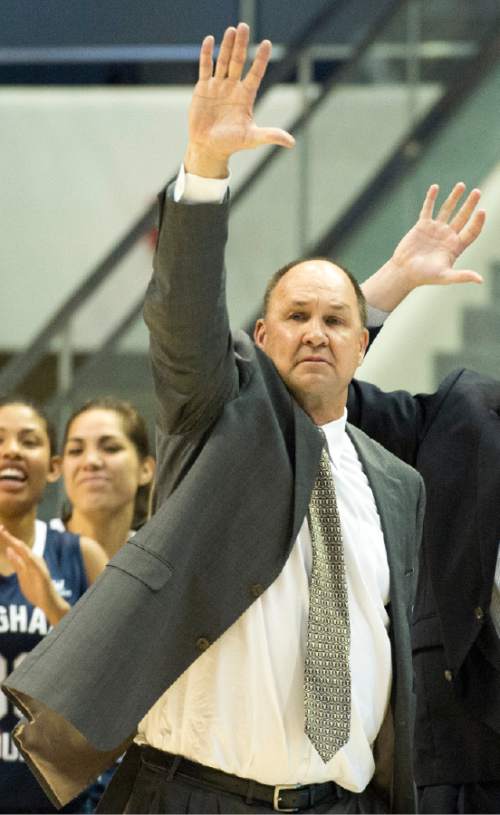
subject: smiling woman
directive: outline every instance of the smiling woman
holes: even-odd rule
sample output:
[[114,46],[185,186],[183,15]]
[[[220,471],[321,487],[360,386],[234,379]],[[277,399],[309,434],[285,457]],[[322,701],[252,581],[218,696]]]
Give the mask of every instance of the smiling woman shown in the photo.
[[65,489],[71,504],[69,511],[63,513],[63,518],[52,520],[50,525],[76,533],[88,535],[99,542],[109,557],[113,556],[128,538],[148,517],[155,462],[150,454],[147,428],[143,418],[131,403],[109,397],[105,397],[87,402],[71,416],[66,426],[63,443],[62,467]]
[[[59,478],[60,460],[54,453],[54,432],[48,420],[38,408],[22,400],[0,400],[0,675],[2,680],[67,612],[104,568],[108,559],[94,540],[50,529],[36,517],[38,505],[47,483]],[[3,696],[0,703],[0,812],[56,812],[24,763],[11,739],[10,732],[17,723],[20,714]],[[67,807],[68,812],[84,812],[86,796],[82,796]]]

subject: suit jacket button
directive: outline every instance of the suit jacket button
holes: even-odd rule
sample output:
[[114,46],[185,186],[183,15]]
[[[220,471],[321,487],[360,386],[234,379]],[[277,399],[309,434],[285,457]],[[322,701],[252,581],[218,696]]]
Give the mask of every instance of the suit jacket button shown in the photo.
[[197,639],[196,644],[197,649],[201,652],[202,652],[206,651],[209,647],[210,646],[210,642],[208,638],[204,637],[201,637]]
[[452,681],[453,677],[452,671],[448,669],[447,668],[444,672],[444,676],[447,681],[450,682]]
[[252,595],[255,599],[256,598],[260,597],[263,593],[264,592],[264,588],[262,584],[258,583],[254,584],[250,587],[251,596]]
[[478,621],[482,621],[484,617],[484,612],[482,608],[478,606],[474,610],[474,614],[476,618]]

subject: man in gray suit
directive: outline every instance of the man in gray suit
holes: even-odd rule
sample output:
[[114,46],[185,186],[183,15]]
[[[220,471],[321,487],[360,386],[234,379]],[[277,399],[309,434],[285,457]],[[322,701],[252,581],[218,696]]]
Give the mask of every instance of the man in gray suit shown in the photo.
[[181,175],[163,200],[155,270],[145,304],[158,406],[159,509],[153,519],[120,551],[85,598],[5,682],[5,691],[28,715],[16,732],[17,743],[53,800],[64,803],[135,739],[99,809],[103,812],[251,812],[284,811],[359,812],[413,812],[411,658],[408,623],[415,579],[415,555],[421,532],[423,493],[421,477],[358,430],[345,426],[347,387],[367,345],[364,298],[355,281],[332,262],[312,259],[281,270],[268,287],[265,310],[255,329],[255,345],[244,333],[230,336],[224,289],[224,249],[227,232],[227,159],[237,150],[271,142],[292,147],[293,139],[281,130],[256,128],[252,116],[253,102],[269,58],[270,44],[264,40],[247,75],[242,79],[249,29],[242,24],[226,31],[212,76],[213,38],[206,38],[201,49],[200,74],[190,113],[190,140]]

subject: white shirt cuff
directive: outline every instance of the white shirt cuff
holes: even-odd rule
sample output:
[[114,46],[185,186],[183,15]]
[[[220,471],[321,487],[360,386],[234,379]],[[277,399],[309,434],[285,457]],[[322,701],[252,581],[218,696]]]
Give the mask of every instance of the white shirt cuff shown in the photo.
[[227,178],[221,179],[213,179],[200,176],[186,172],[182,163],[177,177],[174,190],[174,201],[190,204],[215,203],[222,203],[226,195],[229,186],[230,178],[230,174]]
[[367,303],[367,324],[369,328],[377,328],[383,325],[385,321],[390,314],[391,313],[371,306]]

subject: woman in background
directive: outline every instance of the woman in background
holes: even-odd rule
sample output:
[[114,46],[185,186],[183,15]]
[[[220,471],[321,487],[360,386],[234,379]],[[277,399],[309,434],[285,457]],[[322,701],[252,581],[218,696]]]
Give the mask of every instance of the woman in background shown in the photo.
[[[63,512],[62,518],[53,519],[50,526],[80,534],[89,535],[100,543],[110,559],[149,517],[155,462],[150,453],[147,429],[144,419],[131,403],[109,397],[90,400],[74,412],[68,421],[64,432],[62,454],[62,468],[65,490],[70,502],[69,510]],[[88,791],[93,811],[116,769],[116,765],[105,772]]]
[[88,535],[99,542],[110,559],[126,541],[147,519],[150,513],[150,499],[155,463],[150,453],[147,429],[143,418],[131,403],[109,397],[88,401],[70,417],[64,433],[62,455],[62,468],[65,490],[70,502],[70,507],[60,520],[51,521],[51,525],[79,534]]
[[[87,537],[52,529],[37,518],[37,508],[47,483],[56,481],[60,473],[60,458],[54,454],[54,432],[48,420],[38,408],[22,399],[0,400],[0,679],[4,678],[63,616],[85,591],[106,565],[107,558],[100,545]],[[26,766],[9,734],[21,715],[2,695],[0,701],[0,812],[46,813],[57,812]],[[65,812],[88,812],[86,796],[81,796],[65,808]]]

